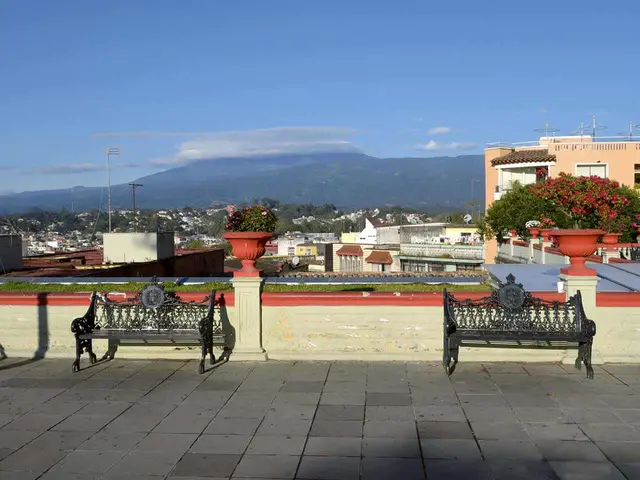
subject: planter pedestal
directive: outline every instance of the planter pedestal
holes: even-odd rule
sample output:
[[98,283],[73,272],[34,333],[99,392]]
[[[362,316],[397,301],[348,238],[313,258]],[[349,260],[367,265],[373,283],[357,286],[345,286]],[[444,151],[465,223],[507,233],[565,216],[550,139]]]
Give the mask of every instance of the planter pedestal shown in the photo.
[[592,319],[596,317],[596,290],[599,279],[597,276],[579,276],[563,274],[560,274],[560,279],[565,282],[567,299],[580,291],[585,312],[588,318]]
[[262,345],[261,295],[264,279],[255,277],[238,277],[231,280],[234,288],[235,322],[231,322],[235,329],[232,351],[230,359],[240,361],[266,361],[268,357]]

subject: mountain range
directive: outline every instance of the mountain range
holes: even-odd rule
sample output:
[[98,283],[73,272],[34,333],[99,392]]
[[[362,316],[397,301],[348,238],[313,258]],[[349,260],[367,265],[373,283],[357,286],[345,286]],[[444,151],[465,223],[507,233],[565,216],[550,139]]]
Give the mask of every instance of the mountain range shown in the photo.
[[[145,209],[177,208],[186,206],[205,207],[215,204],[249,202],[255,198],[270,197],[284,203],[315,204],[331,203],[343,208],[363,208],[388,205],[397,205],[435,209],[451,209],[463,207],[465,202],[484,197],[484,157],[480,155],[467,155],[455,157],[403,158],[379,158],[357,153],[324,153],[202,160],[136,179],[143,187],[137,191],[137,207]],[[71,189],[31,191],[0,196],[0,214],[20,213],[39,209],[53,211],[64,208],[71,209],[72,201],[76,211],[106,209],[107,196],[105,187],[78,187]],[[126,184],[111,186],[112,207],[126,209],[131,207],[130,187]]]

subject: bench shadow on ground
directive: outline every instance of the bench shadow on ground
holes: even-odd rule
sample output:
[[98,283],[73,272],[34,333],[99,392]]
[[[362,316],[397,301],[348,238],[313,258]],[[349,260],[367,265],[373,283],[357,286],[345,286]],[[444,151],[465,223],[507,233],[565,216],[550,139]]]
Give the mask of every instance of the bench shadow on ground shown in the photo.
[[32,358],[16,360],[10,358],[2,344],[0,344],[0,370],[15,368],[36,362],[45,358],[46,353],[49,349],[49,333],[48,310],[48,292],[40,292],[37,296],[37,322],[38,326],[37,341],[37,348]]
[[225,346],[221,355],[217,357],[215,363],[206,368],[204,373],[210,372],[218,368],[223,364],[228,362],[235,346],[236,338],[236,331],[230,321],[226,305],[226,301],[224,293],[221,293],[217,301],[220,327],[225,337],[226,346]]

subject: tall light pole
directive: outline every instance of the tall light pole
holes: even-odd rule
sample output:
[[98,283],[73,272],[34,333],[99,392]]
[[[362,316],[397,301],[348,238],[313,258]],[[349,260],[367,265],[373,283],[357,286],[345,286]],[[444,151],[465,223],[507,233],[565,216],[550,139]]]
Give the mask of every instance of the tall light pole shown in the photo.
[[480,183],[480,181],[477,177],[472,177],[471,182],[471,196],[472,198],[471,203],[471,209],[472,215],[473,215],[475,207],[478,207],[478,214],[480,209],[479,204],[475,206],[474,186],[476,182]]
[[134,183],[129,183],[132,189],[132,206],[133,214],[134,232],[137,232],[137,219],[136,200],[135,191],[136,193],[136,188],[139,187],[143,186],[142,184]]
[[111,182],[110,177],[111,171],[110,156],[117,156],[121,154],[119,148],[110,147],[106,149],[107,161],[107,172],[108,194],[108,230],[110,234],[112,230],[111,213]]

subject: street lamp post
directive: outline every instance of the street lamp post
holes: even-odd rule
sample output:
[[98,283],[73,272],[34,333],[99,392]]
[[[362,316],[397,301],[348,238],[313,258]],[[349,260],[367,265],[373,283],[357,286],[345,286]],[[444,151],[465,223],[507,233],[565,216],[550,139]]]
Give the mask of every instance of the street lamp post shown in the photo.
[[471,205],[472,215],[473,215],[475,208],[473,207],[478,207],[478,213],[479,215],[480,208],[479,204],[475,205],[474,185],[477,181],[479,184],[480,180],[478,178],[474,177],[472,177],[471,182],[471,197],[472,197],[471,201]]
[[136,198],[136,189],[137,187],[141,187],[144,185],[137,183],[130,183],[129,185],[131,186],[132,190],[132,208],[133,214],[134,232],[137,232],[137,219]]
[[119,148],[110,147],[106,149],[107,161],[107,172],[108,194],[108,230],[110,234],[112,231],[112,226],[111,215],[112,211],[111,206],[111,171],[110,156],[117,156],[121,154]]

